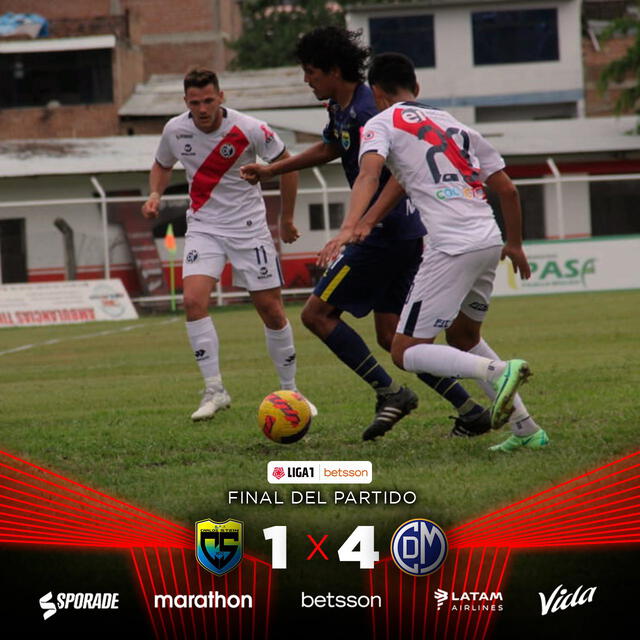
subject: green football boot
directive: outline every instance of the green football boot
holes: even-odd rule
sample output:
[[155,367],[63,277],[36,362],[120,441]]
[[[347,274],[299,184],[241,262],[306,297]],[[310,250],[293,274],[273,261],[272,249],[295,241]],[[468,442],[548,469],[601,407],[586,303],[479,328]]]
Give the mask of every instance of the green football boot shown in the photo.
[[496,396],[491,407],[491,423],[493,429],[498,429],[504,425],[508,420],[513,410],[513,400],[520,386],[532,375],[528,363],[520,358],[506,361],[506,368],[494,385],[496,390]]
[[546,432],[541,428],[532,435],[524,436],[520,436],[512,435],[502,442],[496,445],[489,447],[489,450],[496,451],[510,452],[519,448],[538,449],[545,447],[549,444],[549,438]]

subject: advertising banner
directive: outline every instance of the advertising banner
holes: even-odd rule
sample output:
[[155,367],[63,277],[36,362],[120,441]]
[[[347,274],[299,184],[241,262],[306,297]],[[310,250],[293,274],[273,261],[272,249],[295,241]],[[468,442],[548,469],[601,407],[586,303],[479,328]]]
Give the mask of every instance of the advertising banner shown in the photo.
[[532,277],[525,281],[516,276],[508,260],[502,261],[497,271],[493,295],[499,296],[636,289],[640,288],[640,236],[627,236],[618,238],[533,242],[525,243],[525,250],[532,269]]
[[129,320],[138,318],[137,313],[120,279],[87,280],[0,285],[0,327],[55,325],[83,323],[94,321]]

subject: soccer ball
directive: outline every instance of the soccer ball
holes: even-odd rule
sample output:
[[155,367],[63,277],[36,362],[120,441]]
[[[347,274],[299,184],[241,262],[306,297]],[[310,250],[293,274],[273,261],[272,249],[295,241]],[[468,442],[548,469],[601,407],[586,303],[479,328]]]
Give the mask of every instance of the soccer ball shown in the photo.
[[308,402],[299,392],[290,390],[279,390],[267,395],[262,402],[258,411],[258,425],[265,436],[275,442],[282,444],[290,444],[299,440],[307,433],[311,422],[311,412]]

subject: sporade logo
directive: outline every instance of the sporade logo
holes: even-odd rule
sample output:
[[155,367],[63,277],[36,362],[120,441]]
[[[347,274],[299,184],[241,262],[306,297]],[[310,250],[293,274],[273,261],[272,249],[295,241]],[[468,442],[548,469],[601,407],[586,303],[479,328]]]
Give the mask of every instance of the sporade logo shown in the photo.
[[48,619],[60,610],[68,609],[85,610],[99,609],[103,610],[108,609],[119,609],[119,593],[59,593],[54,599],[53,592],[49,592],[39,599],[40,606],[44,612],[43,617],[44,621]]

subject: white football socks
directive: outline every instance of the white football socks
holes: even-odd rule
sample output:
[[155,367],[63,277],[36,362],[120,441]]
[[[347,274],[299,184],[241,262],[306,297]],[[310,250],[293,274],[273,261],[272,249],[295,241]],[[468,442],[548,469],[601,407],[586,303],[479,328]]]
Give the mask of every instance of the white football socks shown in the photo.
[[219,358],[219,346],[218,337],[210,315],[201,319],[186,322],[187,335],[202,375],[208,385],[208,379],[215,378],[220,382]]
[[297,366],[296,363],[296,356],[292,329],[288,320],[286,326],[281,329],[277,330],[270,329],[265,326],[265,335],[268,352],[273,362],[280,380],[280,389],[286,389],[295,390],[296,386],[295,379]]
[[450,346],[429,344],[416,344],[405,350],[403,358],[403,365],[406,371],[417,373],[427,373],[437,376],[447,377],[470,378],[491,382],[497,379],[505,369],[506,364],[498,359],[484,357],[465,352]]
[[[535,433],[540,427],[530,416],[525,405],[518,394],[515,394],[513,402],[514,410],[510,417],[509,422],[512,431],[514,435],[525,436]],[[498,356],[486,342],[482,337],[479,343],[468,352],[483,357],[498,360]],[[493,401],[496,395],[495,389],[490,383],[482,381],[478,381],[478,383],[488,397]]]

